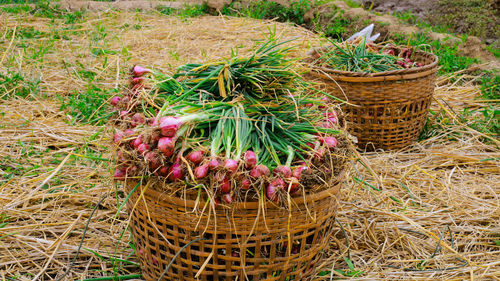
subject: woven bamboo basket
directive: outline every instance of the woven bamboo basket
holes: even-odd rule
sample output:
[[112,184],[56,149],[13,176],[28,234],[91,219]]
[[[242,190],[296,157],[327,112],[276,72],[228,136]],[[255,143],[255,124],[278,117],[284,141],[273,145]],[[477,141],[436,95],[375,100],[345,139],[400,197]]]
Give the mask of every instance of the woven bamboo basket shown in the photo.
[[[216,216],[206,208],[203,212],[204,204],[191,200],[186,200],[166,194],[153,185],[147,187],[138,186],[127,202],[127,207],[132,216],[130,224],[136,249],[142,268],[143,277],[147,280],[157,280],[163,276],[163,280],[301,280],[313,273],[321,257],[321,250],[326,247],[333,228],[337,204],[337,197],[342,184],[340,180],[322,192],[300,197],[292,198],[290,202],[290,211],[269,202],[264,203],[250,202],[233,203],[230,208],[220,205],[215,208]],[[128,193],[136,186],[136,182],[128,182],[125,186]],[[180,253],[165,273],[165,269],[179,250]],[[207,240],[192,242],[201,236]]]
[[[358,146],[362,149],[371,150],[375,148],[390,149],[397,149],[405,147],[416,141],[424,126],[431,102],[434,89],[438,62],[438,58],[430,53],[418,51],[412,55],[411,60],[423,63],[421,67],[375,73],[365,73],[341,71],[316,66],[313,65],[308,77],[323,83],[327,92],[341,99],[346,100],[353,105],[347,105],[343,108],[349,132],[358,139]],[[319,50],[313,50],[310,54],[313,58]]]

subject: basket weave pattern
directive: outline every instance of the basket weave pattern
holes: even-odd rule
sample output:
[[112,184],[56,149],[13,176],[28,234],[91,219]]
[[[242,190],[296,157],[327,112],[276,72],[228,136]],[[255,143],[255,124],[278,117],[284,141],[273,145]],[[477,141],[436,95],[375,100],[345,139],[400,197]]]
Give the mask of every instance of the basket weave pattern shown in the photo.
[[434,90],[437,67],[437,57],[431,54],[423,52],[416,52],[412,60],[424,63],[423,67],[375,73],[360,73],[340,71],[324,68],[314,67],[310,74],[314,80],[318,79],[326,86],[325,90],[329,93],[352,104],[344,106],[345,120],[351,134],[358,138],[358,146],[363,149],[379,148],[388,149],[397,149],[405,147],[414,142],[422,130],[430,107]]
[[[286,280],[290,277],[300,280],[312,272],[320,258],[319,252],[326,246],[333,227],[340,187],[340,183],[335,183],[331,188],[318,193],[291,199],[291,212],[267,202],[265,208],[257,202],[232,203],[231,210],[223,206],[216,206],[216,217],[209,211],[210,205],[203,211],[203,203],[196,205],[195,201],[181,199],[158,191],[151,187],[147,188],[141,186],[134,191],[127,203],[130,213],[133,238],[143,271],[143,277],[147,280],[158,280],[173,257],[184,245],[201,236],[207,239],[190,244],[181,253],[164,276],[163,280],[235,280],[246,280],[245,275],[251,280]],[[128,193],[136,184],[130,181],[125,187]],[[207,262],[198,279],[196,275],[205,262]],[[289,240],[294,247],[287,248]]]

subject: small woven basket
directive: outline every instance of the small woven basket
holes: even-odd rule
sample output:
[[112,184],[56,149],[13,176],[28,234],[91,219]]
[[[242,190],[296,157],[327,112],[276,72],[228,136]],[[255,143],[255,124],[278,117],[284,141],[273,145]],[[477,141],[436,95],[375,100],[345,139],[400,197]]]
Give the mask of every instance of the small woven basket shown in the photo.
[[[161,192],[152,185],[148,187],[140,186],[132,193],[127,203],[131,219],[130,223],[137,254],[141,262],[143,278],[147,280],[157,280],[162,276],[162,280],[236,280],[292,280],[301,280],[314,273],[321,256],[320,252],[326,248],[333,228],[337,204],[337,198],[341,185],[340,181],[333,183],[329,189],[302,197],[290,198],[290,211],[269,202],[249,202],[233,203],[230,209],[221,205],[216,207],[216,216],[202,203],[191,200],[186,200]],[[126,185],[126,190],[129,194],[137,184],[129,181]],[[164,272],[167,266],[184,245],[185,246],[168,270]],[[191,242],[201,237],[207,240]]]
[[[399,149],[407,146],[415,141],[423,129],[431,102],[434,89],[438,62],[438,58],[430,53],[418,51],[413,53],[411,60],[423,63],[421,67],[375,73],[366,73],[342,71],[320,67],[313,65],[308,77],[321,82],[325,85],[327,92],[352,104],[344,106],[345,118],[349,132],[358,139],[358,146],[362,149],[371,150],[375,148],[392,149]],[[316,57],[320,49],[310,52],[311,57]]]

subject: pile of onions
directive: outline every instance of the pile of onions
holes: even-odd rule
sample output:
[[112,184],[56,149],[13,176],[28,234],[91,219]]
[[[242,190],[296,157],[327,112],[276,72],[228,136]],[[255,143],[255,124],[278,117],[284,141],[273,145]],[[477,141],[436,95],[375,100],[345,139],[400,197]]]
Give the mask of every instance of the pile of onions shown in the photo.
[[[207,148],[200,146],[186,148],[182,143],[190,124],[208,118],[203,114],[191,114],[176,116],[159,116],[146,118],[143,113],[134,112],[141,89],[146,89],[144,76],[152,71],[139,66],[134,66],[128,95],[113,97],[110,101],[118,113],[117,121],[119,125],[113,137],[113,142],[117,149],[116,157],[118,165],[114,173],[114,179],[121,181],[135,177],[140,178],[146,175],[153,175],[165,182],[215,183],[214,190],[217,199],[227,204],[231,204],[234,200],[236,193],[244,194],[254,189],[258,195],[261,187],[265,188],[264,193],[269,200],[276,202],[285,196],[297,194],[304,182],[311,173],[311,167],[315,161],[322,161],[326,151],[335,149],[339,143],[334,136],[317,135],[311,136],[311,147],[315,148],[308,159],[294,157],[294,153],[290,152],[287,162],[272,169],[259,162],[258,154],[251,150],[247,150],[237,159],[233,159],[216,155],[209,155]],[[337,114],[333,111],[326,111],[324,121],[317,126],[326,126],[330,128],[337,124]]]

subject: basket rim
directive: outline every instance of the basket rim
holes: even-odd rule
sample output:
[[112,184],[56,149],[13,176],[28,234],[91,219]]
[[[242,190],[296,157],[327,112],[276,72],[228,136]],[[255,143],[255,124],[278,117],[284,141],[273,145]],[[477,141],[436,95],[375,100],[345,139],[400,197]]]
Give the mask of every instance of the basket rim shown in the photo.
[[[330,197],[336,196],[340,191],[345,170],[345,169],[336,177],[337,179],[331,187],[318,193],[312,193],[299,197],[291,198],[292,205],[305,205],[313,201],[321,200]],[[148,188],[148,190],[143,192],[145,197],[153,198],[158,201],[166,202],[187,208],[204,208],[207,203],[188,199],[186,200],[157,190],[153,188]],[[261,208],[262,204],[258,201],[252,201],[250,202],[235,202],[230,205],[232,209],[245,209],[249,210]],[[283,209],[279,205],[266,199],[263,203],[266,208],[277,209]],[[138,182],[134,180],[126,181],[126,192],[130,192]],[[139,192],[143,186],[141,186],[134,192]]]
[[[317,70],[330,74],[332,74],[337,77],[349,79],[358,78],[381,78],[386,77],[386,79],[381,80],[395,80],[393,79],[387,79],[388,76],[396,76],[400,79],[404,79],[405,75],[412,74],[422,74],[426,75],[430,72],[431,73],[437,71],[437,67],[439,59],[435,54],[418,50],[414,52],[414,56],[416,54],[423,56],[431,57],[432,59],[431,63],[426,64],[420,67],[379,72],[375,73],[346,71],[337,70],[332,68],[316,66],[310,62],[311,69],[316,72],[320,72]],[[316,53],[320,50],[326,49],[327,47],[313,48],[308,54],[309,57]]]

